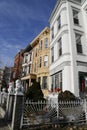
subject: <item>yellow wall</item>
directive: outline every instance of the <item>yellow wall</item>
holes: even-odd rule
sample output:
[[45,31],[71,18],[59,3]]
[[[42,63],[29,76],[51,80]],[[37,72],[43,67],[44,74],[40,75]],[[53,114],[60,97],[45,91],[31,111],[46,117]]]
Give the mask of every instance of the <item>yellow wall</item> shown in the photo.
[[[48,77],[47,84],[48,88],[46,89],[44,89],[42,90],[44,94],[44,96],[47,96],[48,95],[49,81],[49,72],[50,58],[50,32],[48,28],[46,32],[46,30],[39,36],[39,40],[37,42],[37,40],[33,42],[35,43],[32,43],[33,48],[32,52],[33,56],[31,57],[33,58],[32,61],[33,61],[32,64],[33,62],[32,67],[33,73],[37,75],[37,80],[39,76],[40,78],[41,76],[41,82],[40,83],[42,87],[42,80],[43,76],[47,76]],[[47,55],[48,57],[48,66],[45,67],[44,64],[44,56]],[[48,48],[45,48],[44,46],[44,42],[45,38],[48,38]],[[40,69],[39,65],[39,60],[41,56],[42,58],[42,65]],[[40,50],[40,43],[41,39],[43,41],[42,44],[42,50]],[[34,70],[35,64],[36,62],[36,71]],[[38,50],[37,53],[37,57],[36,54],[36,49]]]

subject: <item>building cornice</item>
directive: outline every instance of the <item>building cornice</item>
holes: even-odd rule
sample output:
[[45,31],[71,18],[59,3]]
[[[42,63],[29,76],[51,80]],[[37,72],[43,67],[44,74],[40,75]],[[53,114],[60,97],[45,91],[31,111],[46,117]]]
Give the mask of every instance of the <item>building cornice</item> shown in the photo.
[[87,62],[77,61],[77,66],[83,66],[87,67]]
[[45,27],[33,40],[28,44],[28,46],[24,49],[23,54],[28,51],[28,52],[31,51],[34,46],[38,43],[39,39],[40,36],[45,33],[49,33],[50,35],[50,31],[49,27]]
[[81,6],[81,4],[82,4],[87,0],[83,0],[85,1],[83,3],[82,0],[57,0],[56,4],[53,10],[49,19],[49,23],[55,14],[57,10],[57,7],[58,9],[60,5],[61,7],[61,4],[68,2],[67,1],[77,4]]
[[71,66],[71,62],[70,61],[66,61],[62,63],[54,68],[55,69],[50,70],[50,76],[53,75],[58,72],[64,69],[64,66]]
[[59,5],[66,2],[66,0],[57,0],[56,4],[53,10],[49,19],[49,24],[51,20],[56,12],[58,7],[59,7]]

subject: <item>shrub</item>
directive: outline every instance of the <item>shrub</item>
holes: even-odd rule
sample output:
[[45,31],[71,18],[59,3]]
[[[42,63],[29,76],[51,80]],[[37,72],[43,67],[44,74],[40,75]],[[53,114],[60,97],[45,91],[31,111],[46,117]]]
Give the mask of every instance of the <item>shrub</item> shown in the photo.
[[76,100],[76,98],[74,94],[67,90],[66,91],[59,93],[58,100],[59,100],[63,101],[61,100],[66,101]]
[[32,85],[33,86],[30,86],[25,94],[26,99],[33,100],[33,101],[44,100],[44,96],[41,89],[40,83],[35,81]]

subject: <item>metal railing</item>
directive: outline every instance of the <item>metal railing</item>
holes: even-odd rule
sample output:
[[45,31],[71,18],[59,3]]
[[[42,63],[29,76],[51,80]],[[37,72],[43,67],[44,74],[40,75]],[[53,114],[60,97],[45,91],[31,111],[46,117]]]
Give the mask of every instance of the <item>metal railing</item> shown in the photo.
[[64,123],[62,124],[67,123],[65,124],[72,123],[85,123],[87,119],[86,117],[87,113],[87,105],[86,100],[67,101],[63,101],[55,102],[55,98],[53,103],[53,100],[49,102],[47,101],[37,101],[39,102],[26,101],[24,104],[23,112],[22,117],[22,126],[31,126],[45,124],[43,125],[48,124],[55,124]]

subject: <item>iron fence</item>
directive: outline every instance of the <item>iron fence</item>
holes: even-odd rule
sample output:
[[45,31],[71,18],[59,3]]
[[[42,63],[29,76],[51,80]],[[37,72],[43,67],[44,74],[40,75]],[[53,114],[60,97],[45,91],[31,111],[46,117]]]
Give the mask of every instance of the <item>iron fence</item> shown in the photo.
[[77,123],[85,123],[86,121],[87,109],[86,111],[87,107],[87,103],[86,100],[67,101],[63,101],[55,102],[55,98],[53,103],[53,99],[52,101],[43,101],[45,102],[41,101],[36,102],[30,101],[26,101],[24,104],[23,112],[22,116],[21,125],[24,126],[31,126],[42,125],[40,124],[44,125],[49,124],[47,125],[52,124],[60,124]]

